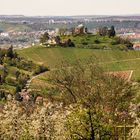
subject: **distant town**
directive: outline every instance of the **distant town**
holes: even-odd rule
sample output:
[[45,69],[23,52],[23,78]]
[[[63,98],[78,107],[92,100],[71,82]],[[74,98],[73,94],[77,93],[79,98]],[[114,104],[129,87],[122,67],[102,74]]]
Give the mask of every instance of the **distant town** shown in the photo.
[[140,46],[140,16],[88,16],[80,16],[60,17],[46,17],[42,16],[32,17],[26,17],[21,15],[17,15],[9,16],[1,15],[0,18],[0,47],[3,47],[13,45],[14,48],[25,48],[39,43],[39,39],[41,35],[45,32],[48,32],[50,36],[56,36],[61,32],[62,34],[62,32],[66,35],[67,35],[71,34],[74,28],[80,25],[84,25],[88,30],[88,32],[95,34],[99,28],[104,26],[109,27],[113,25],[115,28],[117,35],[128,39],[133,42],[136,47]]

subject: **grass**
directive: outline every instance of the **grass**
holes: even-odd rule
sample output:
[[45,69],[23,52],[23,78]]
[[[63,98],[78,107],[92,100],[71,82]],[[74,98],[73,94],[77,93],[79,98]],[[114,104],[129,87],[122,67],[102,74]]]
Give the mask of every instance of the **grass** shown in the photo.
[[6,84],[0,85],[0,89],[4,91],[6,91],[6,93],[14,94],[16,90],[15,86],[12,86],[5,83]]
[[[47,66],[51,69],[52,69],[59,66],[61,62],[65,60],[69,62],[69,63],[73,63],[77,60],[75,59],[81,59],[84,63],[84,60],[93,60],[98,61],[98,62],[105,70],[106,71],[122,71],[133,70],[132,80],[140,80],[140,51],[131,51],[109,50],[98,50],[94,49],[74,48],[62,48],[58,47],[54,48],[48,48],[36,46],[37,47],[33,47],[21,50],[18,50],[18,54],[19,54],[27,59],[34,61],[36,63],[43,64]],[[35,90],[37,89],[39,94],[46,95],[47,97],[50,86],[48,80],[48,76],[49,72],[47,72],[42,74],[33,80],[30,86],[31,89]],[[97,59],[91,59],[91,57],[95,58]]]
[[134,70],[134,79],[140,78],[140,51],[130,51],[110,50],[97,50],[93,49],[75,48],[58,48],[60,47],[52,48],[39,47],[35,46],[37,47],[32,47],[27,49],[19,50],[18,51],[18,52],[21,56],[40,64],[45,64],[43,65],[49,66],[50,69],[57,67],[63,60],[67,60],[68,62],[72,63],[76,61],[76,59],[82,59],[80,60],[90,59],[91,57],[96,58],[96,62],[97,60],[103,68],[107,71],[117,71],[130,70]]
[[116,42],[115,38],[110,38],[107,36],[101,36],[97,35],[85,34],[87,35],[83,34],[85,35],[79,35],[71,36],[73,35],[65,36],[61,36],[61,39],[63,42],[69,39],[71,39],[74,43],[77,46],[75,47],[84,48],[99,48],[97,49],[101,48],[105,48],[116,49],[116,48],[121,49],[125,49],[126,47],[125,45],[121,44],[116,44]]

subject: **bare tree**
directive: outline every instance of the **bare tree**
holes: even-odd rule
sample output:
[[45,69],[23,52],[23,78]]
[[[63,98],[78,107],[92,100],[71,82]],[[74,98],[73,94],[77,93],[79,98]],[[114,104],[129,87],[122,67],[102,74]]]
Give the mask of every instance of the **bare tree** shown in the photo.
[[114,133],[112,132],[111,128],[122,124],[124,118],[128,124],[130,123],[129,108],[130,101],[133,99],[134,95],[132,88],[132,84],[128,82],[124,79],[105,73],[98,65],[91,61],[90,64],[88,61],[85,65],[80,61],[75,64],[71,65],[67,64],[62,64],[58,70],[52,72],[51,77],[50,75],[50,80],[54,86],[54,87],[61,97],[62,100],[66,106],[71,105],[72,106],[70,115],[67,118],[68,122],[66,126],[67,126],[69,132],[69,136],[73,139],[93,140],[96,139],[108,138],[114,137]]

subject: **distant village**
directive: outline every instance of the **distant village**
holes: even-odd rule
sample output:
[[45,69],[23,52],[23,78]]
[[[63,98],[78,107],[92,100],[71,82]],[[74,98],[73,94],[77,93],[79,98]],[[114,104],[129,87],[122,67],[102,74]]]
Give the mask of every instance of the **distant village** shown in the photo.
[[43,32],[37,31],[39,32],[1,32],[0,35],[0,47],[4,47],[6,46],[13,45],[14,48],[24,48],[32,45],[32,43],[36,43],[39,42],[39,38],[42,33]]
[[0,47],[3,47],[11,45],[15,48],[24,48],[28,47],[33,46],[36,44],[38,44],[40,40],[40,36],[46,32],[47,32],[50,37],[50,38],[47,43],[49,44],[47,45],[54,45],[56,44],[56,40],[55,42],[54,37],[63,35],[72,35],[74,33],[78,34],[82,34],[87,32],[87,28],[86,27],[85,28],[83,24],[79,24],[79,25],[75,27],[70,29],[66,29],[62,28],[61,29],[57,28],[54,30],[37,31],[31,32],[1,32],[0,35]]
[[[56,39],[55,41],[54,37],[64,35],[71,35],[75,33],[76,34],[80,34],[89,32],[95,35],[98,29],[98,28],[92,30],[87,28],[82,21],[79,25],[78,22],[78,21],[75,23],[76,25],[70,28],[64,28],[66,27],[51,29],[47,29],[46,27],[46,30],[42,29],[43,30],[29,31],[22,31],[24,32],[18,31],[8,31],[6,32],[0,31],[0,47],[6,47],[11,45],[15,48],[22,49],[22,48],[26,48],[36,45],[34,44],[39,44],[40,36],[46,32],[49,34],[50,38],[47,43],[49,47],[49,45],[55,45],[56,43]],[[134,49],[136,50],[140,50],[140,29],[136,29],[138,30],[136,32],[135,29],[127,28],[116,28],[117,36],[119,36],[123,38],[127,38],[128,39],[134,43]],[[70,21],[68,20],[64,21],[62,20],[61,22],[50,19],[48,22],[48,24],[52,25],[59,24],[70,24]],[[85,21],[90,23],[91,21],[91,19],[84,19]],[[104,21],[97,19],[99,20],[95,22],[107,22],[103,20]],[[27,24],[27,21],[22,22],[22,24]],[[34,23],[29,23],[32,24]],[[71,22],[73,22],[72,20]]]

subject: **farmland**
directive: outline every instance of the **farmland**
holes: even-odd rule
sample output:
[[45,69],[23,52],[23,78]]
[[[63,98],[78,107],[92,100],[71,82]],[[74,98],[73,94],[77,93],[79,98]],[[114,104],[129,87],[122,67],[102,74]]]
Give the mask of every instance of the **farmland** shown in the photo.
[[57,67],[61,62],[65,60],[71,63],[75,62],[75,60],[79,59],[83,60],[92,58],[96,58],[96,62],[97,61],[107,70],[113,71],[124,70],[134,70],[138,71],[140,67],[140,51],[128,51],[110,50],[98,50],[92,49],[74,48],[60,48],[58,47],[54,48],[36,47],[32,47],[30,48],[18,51],[18,52],[21,56],[40,64],[43,64],[50,67],[51,68]]
[[[60,65],[62,61],[66,61],[70,63],[74,63],[75,61],[79,59],[84,62],[86,60],[91,60],[95,61],[106,71],[126,71],[133,70],[132,80],[134,80],[139,81],[140,77],[140,51],[130,51],[110,50],[98,50],[94,49],[74,48],[62,48],[58,47],[54,48],[48,48],[36,46],[37,47],[32,47],[27,49],[21,50],[18,51],[18,52],[21,56],[26,58],[26,59],[34,61],[34,62],[39,64],[43,64],[46,66],[47,66],[52,70]],[[42,92],[46,94],[47,94],[47,87],[50,86],[47,81],[48,72],[42,74],[32,81],[31,86],[31,88],[36,89],[41,89]]]

